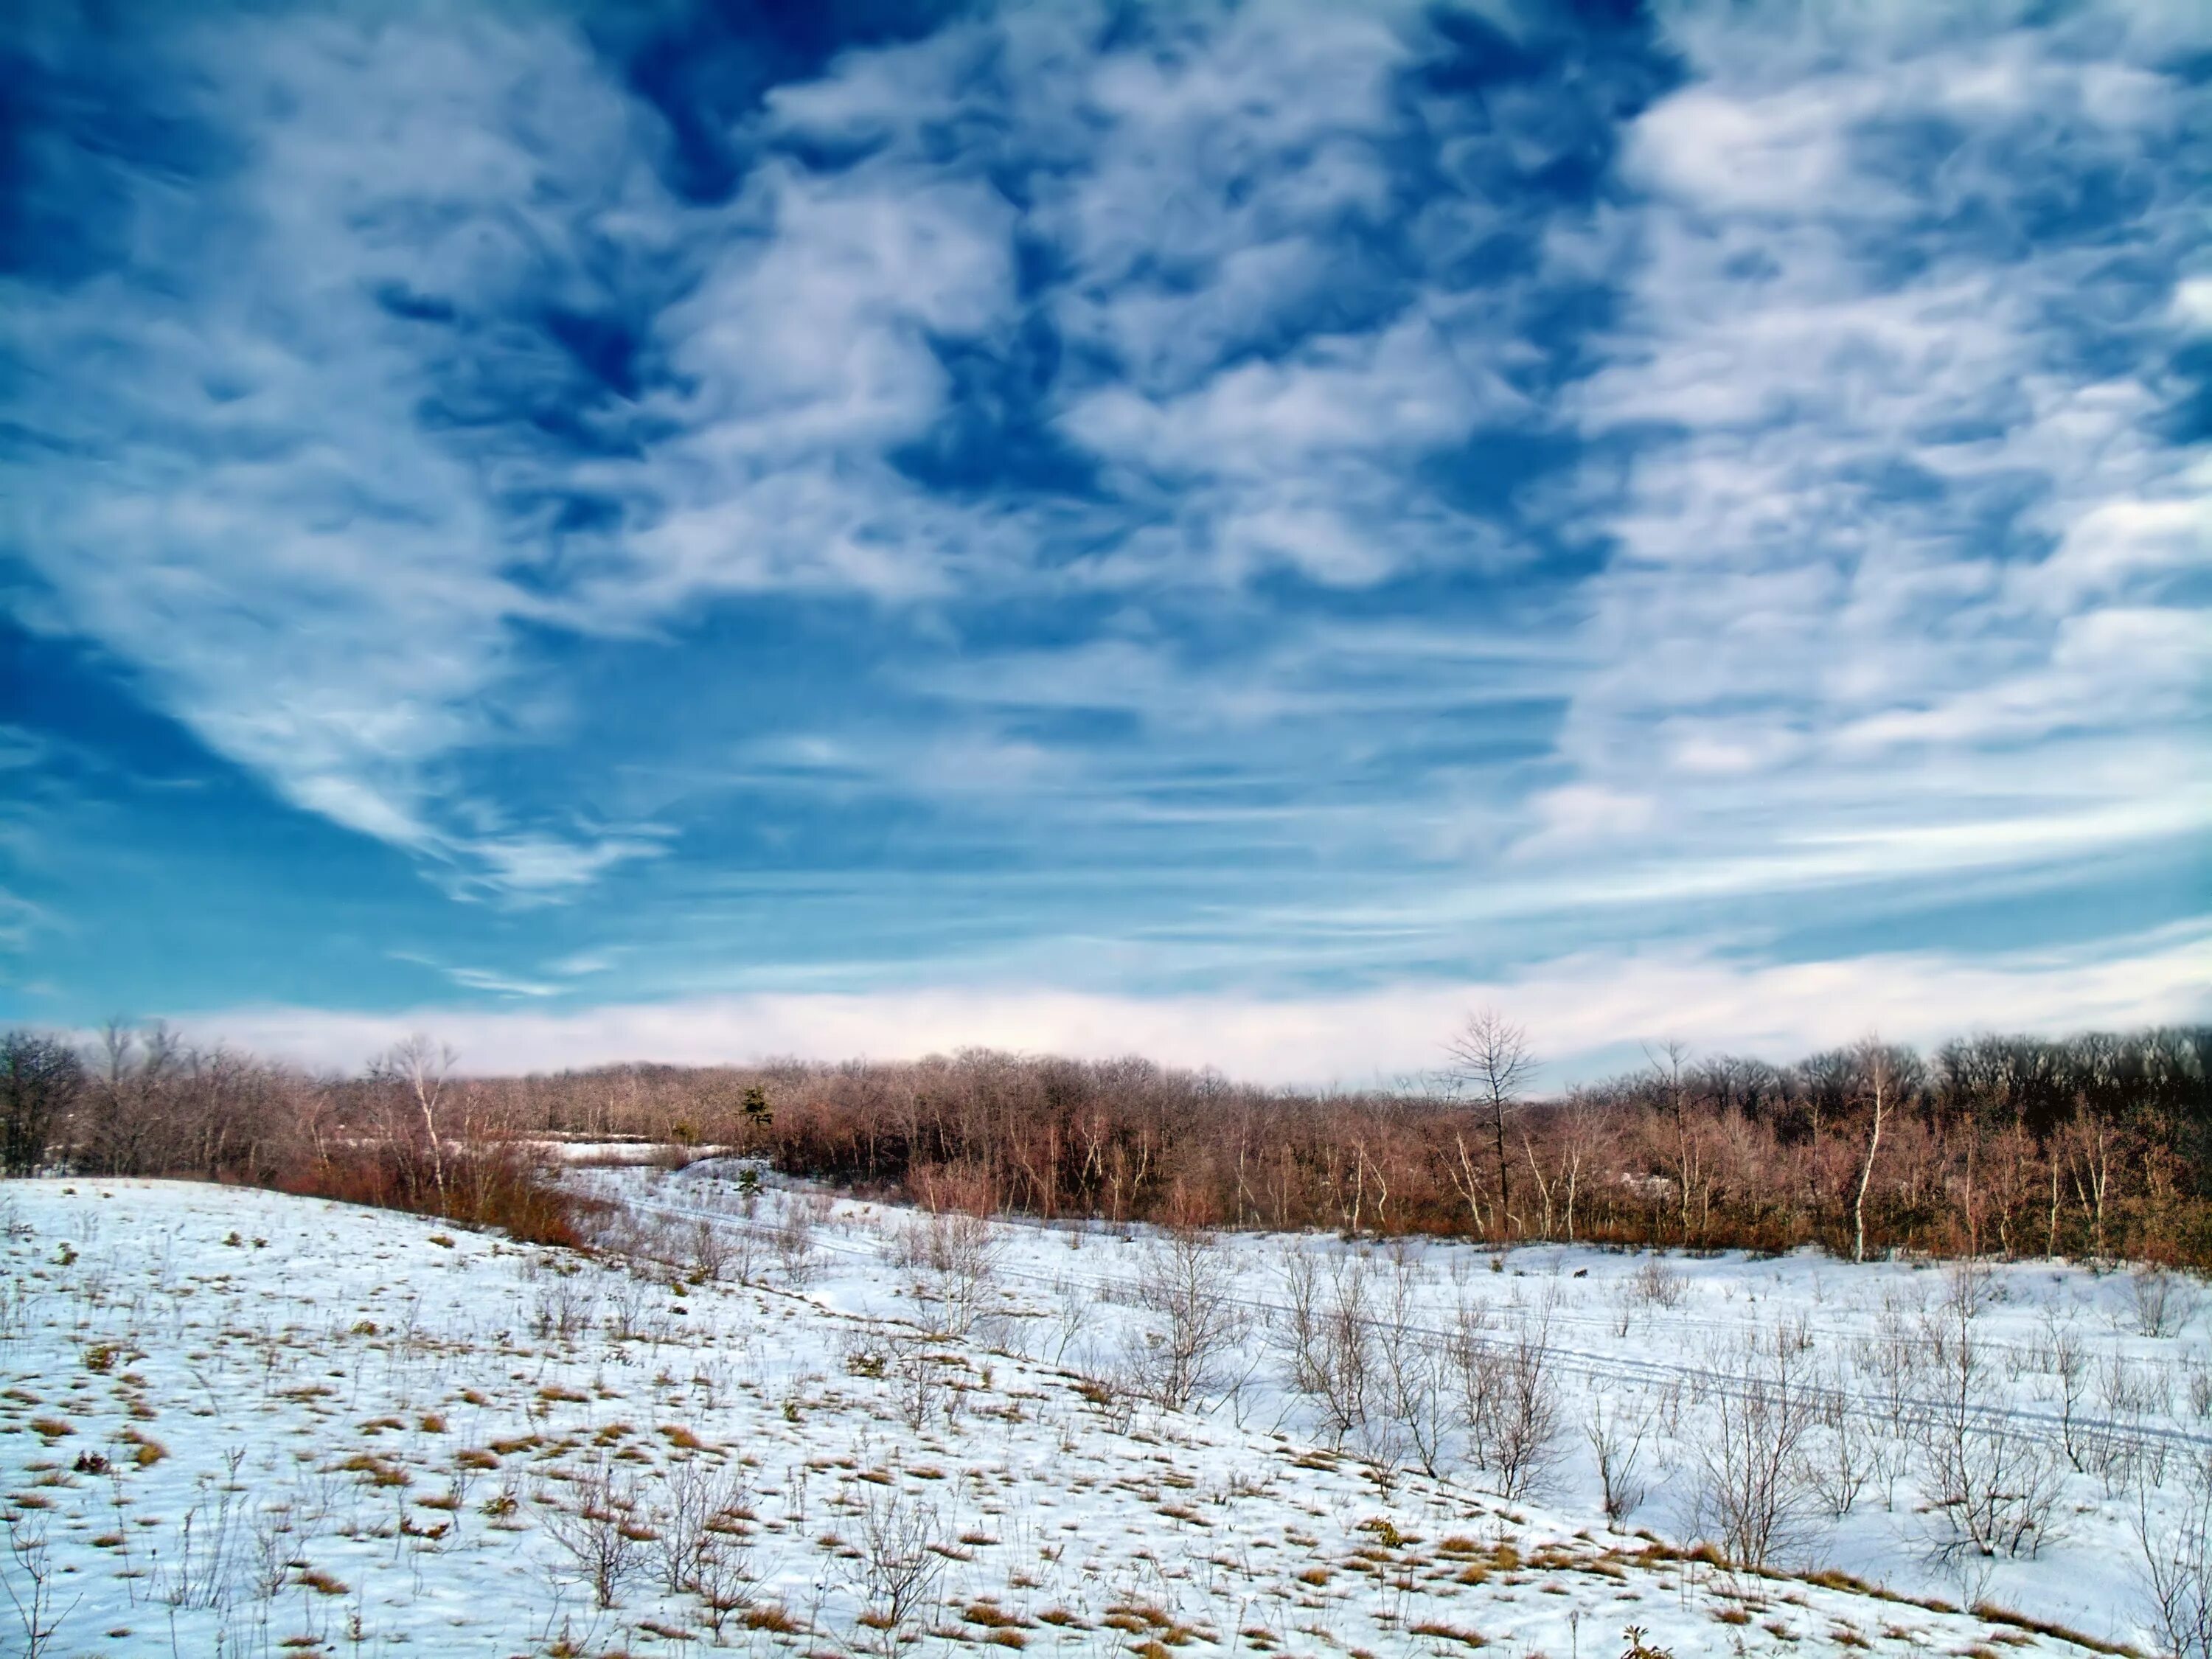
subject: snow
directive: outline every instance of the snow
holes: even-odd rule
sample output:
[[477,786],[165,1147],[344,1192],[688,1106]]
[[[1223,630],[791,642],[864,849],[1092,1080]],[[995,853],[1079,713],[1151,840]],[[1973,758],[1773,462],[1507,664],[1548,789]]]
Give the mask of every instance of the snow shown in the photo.
[[[1144,1406],[1111,1385],[1155,1321],[1140,1288],[1163,1245],[1136,1231],[994,1224],[988,1278],[916,1265],[922,1218],[790,1189],[748,1199],[711,1176],[611,1170],[579,1174],[677,1247],[703,1221],[759,1284],[706,1283],[342,1205],[188,1183],[34,1181],[0,1189],[8,1281],[0,1306],[0,1475],[10,1528],[41,1560],[61,1622],[52,1655],[686,1653],[715,1649],[700,1595],[666,1589],[659,1560],[675,1486],[694,1475],[726,1483],[719,1559],[743,1578],[719,1644],[761,1655],[1018,1647],[1037,1654],[1463,1655],[1614,1656],[1639,1640],[1669,1653],[2080,1651],[2062,1636],[1918,1603],[1987,1601],[2109,1640],[2139,1642],[2136,1516],[2180,1503],[2182,1468],[2205,1452],[2204,1315],[2160,1337],[2140,1334],[2133,1279],[2054,1264],[2001,1266],[1970,1278],[1899,1262],[1854,1267],[1815,1256],[1654,1260],[1566,1247],[1487,1253],[1443,1242],[1390,1249],[1330,1239],[1228,1236],[1205,1262],[1254,1327],[1196,1410]],[[1874,1475],[1848,1516],[1801,1515],[1786,1565],[1838,1569],[1893,1592],[1719,1569],[1666,1546],[1694,1536],[1698,1435],[1749,1331],[1788,1330],[1862,1422],[1874,1422],[1881,1344],[1941,1316],[1964,1292],[2001,1395],[1977,1402],[2057,1447],[2051,1335],[2071,1334],[2087,1357],[2072,1432],[2106,1477],[2066,1467],[2055,1531],[2033,1559],[1939,1562],[1915,1469]],[[1335,1445],[1260,1327],[1284,1314],[1283,1261],[1303,1250],[1328,1272],[1365,1261],[1372,1285],[1403,1282],[1413,1326],[1447,1334],[1467,1307],[1494,1343],[1547,1321],[1548,1364],[1563,1387],[1563,1460],[1543,1490],[1507,1502],[1449,1444],[1433,1479],[1389,1446],[1382,1472]],[[1584,1427],[1591,1399],[1653,1417],[1642,1504],[1608,1524]],[[596,1474],[635,1492],[629,1562],[601,1607],[585,1562],[561,1543]],[[881,1616],[903,1570],[923,1605],[887,1631]],[[23,1649],[0,1602],[0,1652]]]

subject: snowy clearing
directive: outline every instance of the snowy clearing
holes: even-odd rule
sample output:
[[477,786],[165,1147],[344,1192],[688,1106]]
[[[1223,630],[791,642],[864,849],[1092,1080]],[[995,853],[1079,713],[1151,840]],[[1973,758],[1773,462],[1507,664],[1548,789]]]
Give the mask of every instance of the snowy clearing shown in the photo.
[[[0,1311],[0,1468],[11,1536],[9,1604],[1,1604],[0,1651],[21,1652],[43,1621],[51,1655],[881,1653],[995,1647],[1048,1654],[1549,1655],[2081,1651],[2063,1636],[1921,1602],[1990,1603],[2147,1649],[2139,1540],[2188,1513],[2212,1404],[2203,1316],[2192,1285],[2043,1264],[1966,1273],[1811,1258],[1662,1260],[1566,1249],[1484,1250],[1243,1236],[1208,1242],[942,1218],[792,1191],[747,1194],[706,1173],[629,1170],[575,1176],[625,1204],[630,1263],[506,1243],[416,1218],[234,1188],[139,1182],[18,1182],[0,1193],[9,1278]],[[1768,1526],[1770,1572],[1729,1571],[1670,1547],[1713,1532],[1713,1489],[1733,1480]],[[2002,1461],[1981,1497],[2026,1527],[1982,1551],[1936,1496],[1947,1436],[1961,1458]],[[1943,1417],[1945,1376],[1973,1391],[1963,1415]],[[1771,1439],[1788,1441],[1762,1498],[1757,1465]]]

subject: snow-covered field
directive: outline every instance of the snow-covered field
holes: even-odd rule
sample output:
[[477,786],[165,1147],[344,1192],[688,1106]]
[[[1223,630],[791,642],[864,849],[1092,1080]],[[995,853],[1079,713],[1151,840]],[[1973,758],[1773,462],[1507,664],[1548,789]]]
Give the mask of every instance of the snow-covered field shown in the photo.
[[[17,1182],[0,1190],[0,1484],[11,1540],[0,1653],[28,1645],[15,1603],[44,1605],[51,1654],[868,1653],[996,1646],[1053,1654],[1543,1654],[1559,1659],[1631,1653],[2080,1651],[2063,1636],[1922,1603],[1986,1601],[2104,1639],[2143,1644],[2140,1527],[2158,1536],[2182,1514],[2206,1455],[2207,1327],[2191,1286],[2049,1265],[1962,1272],[1796,1258],[1658,1260],[1567,1249],[1484,1251],[1246,1237],[1185,1244],[1109,1231],[966,1224],[792,1192],[747,1197],[704,1173],[631,1170],[577,1176],[621,1198],[658,1266],[520,1247],[410,1218],[248,1191],[163,1182]],[[1729,1486],[1770,1528],[1770,1572],[1729,1571],[1675,1547],[1717,1532],[1713,1492]],[[2035,1522],[1982,1554],[1938,1491],[1952,1462],[1998,1514]],[[1607,1517],[1598,1444],[1605,1444],[1618,1515]]]

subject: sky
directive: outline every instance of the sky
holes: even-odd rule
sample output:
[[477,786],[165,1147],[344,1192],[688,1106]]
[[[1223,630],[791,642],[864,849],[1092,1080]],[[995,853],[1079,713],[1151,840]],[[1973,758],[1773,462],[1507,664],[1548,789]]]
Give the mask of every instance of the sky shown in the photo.
[[2212,15],[2197,5],[846,4],[30,4],[0,28],[0,1020],[77,1030],[119,1016],[342,1067],[422,1030],[482,1070],[781,1054],[894,1057],[971,1045],[1154,1057],[1260,1079],[1354,1086],[1431,1067],[1460,1015],[1487,1005],[1523,1021],[1554,1082],[1631,1060],[1647,1040],[1786,1054],[1829,1042],[2212,1018]]

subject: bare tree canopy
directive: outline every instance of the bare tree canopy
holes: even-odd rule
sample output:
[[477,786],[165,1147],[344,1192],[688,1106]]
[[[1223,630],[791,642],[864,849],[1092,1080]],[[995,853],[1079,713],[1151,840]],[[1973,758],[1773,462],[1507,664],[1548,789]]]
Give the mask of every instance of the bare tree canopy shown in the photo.
[[[696,1067],[635,1065],[524,1077],[466,1076],[436,1042],[404,1043],[362,1075],[319,1077],[235,1051],[199,1048],[159,1027],[94,1034],[78,1070],[69,1036],[18,1034],[14,1168],[106,1176],[196,1175],[471,1218],[550,1237],[561,1219],[531,1176],[553,1140],[643,1139],[686,1150],[738,1150],[790,1174],[978,1215],[1003,1211],[1178,1225],[1461,1235],[1500,1245],[1540,1240],[1779,1249],[1814,1242],[1844,1257],[1899,1249],[1941,1254],[2118,1256],[2212,1267],[2212,1025],[2049,1038],[1989,1033],[1923,1052],[1866,1042],[1779,1063],[1657,1046],[1634,1073],[1543,1091],[1526,1034],[1494,1012],[1454,1033],[1450,1090],[1305,1091],[1249,1086],[1129,1058],[1098,1061],[974,1050],[908,1062]],[[32,1043],[61,1050],[65,1098],[33,1088]]]
[[423,1126],[436,1188],[442,1196],[446,1189],[445,1160],[439,1118],[448,1081],[458,1064],[458,1053],[450,1046],[418,1033],[395,1045],[370,1066],[371,1077],[398,1085],[408,1093]]
[[[1523,1028],[1496,1010],[1486,1008],[1471,1012],[1445,1047],[1452,1062],[1448,1074],[1455,1091],[1472,1096],[1487,1113],[1492,1133],[1497,1190],[1497,1217],[1502,1229],[1522,1230],[1512,1206],[1510,1165],[1505,1140],[1506,1117],[1520,1102],[1524,1086],[1537,1066]],[[1460,1158],[1471,1187],[1474,1176],[1462,1145]],[[1471,1207],[1478,1203],[1471,1189],[1467,1194]]]
[[1486,1008],[1471,1012],[1445,1045],[1450,1061],[1447,1073],[1455,1086],[1494,1109],[1507,1109],[1517,1103],[1537,1065],[1524,1027],[1511,1021],[1498,1011]]

